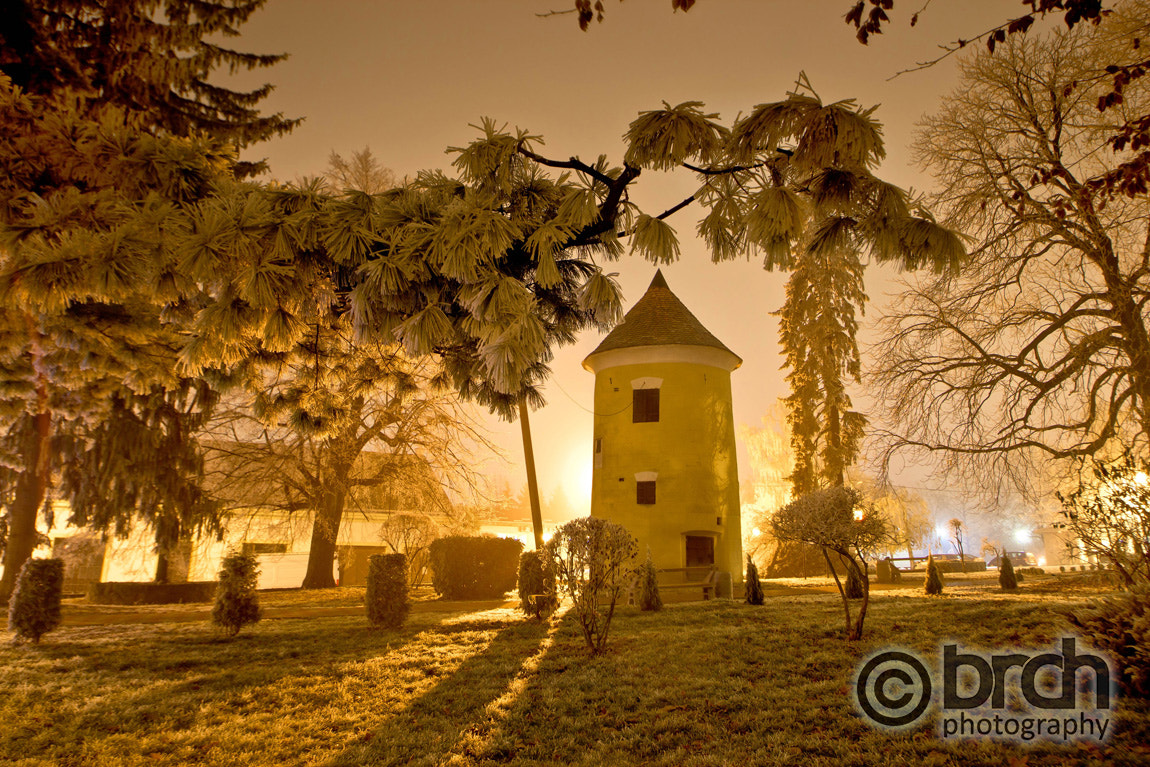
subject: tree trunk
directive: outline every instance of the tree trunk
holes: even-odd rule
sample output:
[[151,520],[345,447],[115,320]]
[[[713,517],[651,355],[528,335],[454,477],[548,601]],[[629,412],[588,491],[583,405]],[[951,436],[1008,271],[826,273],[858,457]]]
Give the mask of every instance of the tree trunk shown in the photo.
[[909,522],[905,506],[902,510],[903,529],[906,548],[910,562],[910,569],[913,570],[916,564],[916,559],[913,552],[912,542],[910,536],[910,531]]
[[16,484],[13,503],[10,509],[8,537],[5,551],[3,576],[0,580],[0,606],[6,606],[11,596],[19,571],[27,560],[31,558],[37,544],[37,514],[44,500],[49,482],[50,466],[48,449],[51,430],[51,413],[42,412],[28,419],[27,425],[28,433],[26,440],[25,464]]
[[845,627],[848,639],[852,638],[852,623],[848,596],[842,583],[832,563],[827,547],[823,546],[821,549],[827,565],[834,579],[840,595],[844,610],[845,618]]
[[527,476],[533,528],[535,549],[539,551],[543,546],[543,526],[539,493],[533,451],[527,403],[525,394],[520,394],[518,401],[519,417],[524,448],[524,454]]
[[[862,638],[864,623],[869,602],[869,579],[866,573],[866,561],[863,559],[861,570],[862,570],[861,581],[863,590],[862,601],[853,629],[849,633],[848,640],[858,640]],[[851,565],[857,570],[858,568],[852,560]]]
[[175,541],[163,544],[157,539],[157,564],[154,583],[184,583],[188,581],[191,553],[194,543],[192,536],[181,532]]
[[344,493],[330,491],[323,494],[323,503],[316,513],[312,533],[307,570],[302,585],[304,589],[334,588],[336,584],[332,571],[337,547],[337,540],[346,498]]

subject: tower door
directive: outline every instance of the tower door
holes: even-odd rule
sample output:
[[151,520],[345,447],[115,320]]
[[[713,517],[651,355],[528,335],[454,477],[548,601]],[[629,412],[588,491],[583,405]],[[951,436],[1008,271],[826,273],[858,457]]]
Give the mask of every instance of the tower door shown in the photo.
[[715,561],[715,553],[714,548],[715,540],[713,536],[685,535],[686,554],[685,561],[687,567],[702,567],[714,565]]

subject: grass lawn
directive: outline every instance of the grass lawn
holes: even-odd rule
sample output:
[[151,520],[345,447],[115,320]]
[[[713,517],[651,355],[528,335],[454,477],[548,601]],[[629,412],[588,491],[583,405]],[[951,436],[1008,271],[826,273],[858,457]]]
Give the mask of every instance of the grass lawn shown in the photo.
[[589,659],[572,616],[541,624],[527,621],[510,608],[456,603],[453,610],[415,611],[402,631],[374,631],[360,615],[321,614],[323,605],[348,606],[361,592],[265,594],[267,607],[318,608],[314,616],[267,619],[225,642],[204,622],[70,625],[47,635],[40,647],[0,645],[0,765],[478,765],[482,764],[669,765],[983,765],[992,766],[1150,765],[1150,705],[1129,699],[1119,702],[1118,730],[1104,747],[1025,745],[985,740],[946,742],[936,739],[933,719],[916,731],[895,735],[872,729],[854,711],[848,686],[859,659],[870,651],[900,644],[935,658],[939,641],[952,637],[970,646],[1046,648],[1065,631],[1058,611],[1085,598],[1080,591],[1065,588],[1072,578],[1029,579],[1015,596],[996,592],[987,578],[951,579],[947,596],[928,599],[910,587],[875,592],[864,641],[848,645],[841,640],[842,616],[838,596],[809,589],[819,583],[778,584],[764,608],[724,601],[673,605],[654,615],[626,609],[616,616],[607,654]]

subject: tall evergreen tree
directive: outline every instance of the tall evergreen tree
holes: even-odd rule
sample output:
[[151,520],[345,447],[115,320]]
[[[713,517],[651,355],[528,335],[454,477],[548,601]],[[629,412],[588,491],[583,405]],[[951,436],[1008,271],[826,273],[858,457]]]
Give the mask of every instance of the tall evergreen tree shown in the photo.
[[0,600],[9,594],[17,571],[36,545],[36,511],[46,504],[61,449],[107,412],[113,392],[142,394],[156,387],[178,390],[174,351],[180,342],[169,320],[194,307],[186,302],[196,292],[177,264],[170,246],[172,210],[209,192],[214,179],[230,172],[229,153],[212,140],[149,135],[132,116],[112,106],[89,114],[60,98],[26,96],[0,74],[0,294],[8,310],[0,321],[0,367],[4,382],[0,405],[11,420],[4,441],[11,492],[4,578],[0,583]]
[[211,416],[219,395],[205,381],[186,379],[167,390],[157,386],[143,393],[117,392],[112,395],[110,406],[97,423],[83,432],[62,450],[61,494],[70,501],[70,524],[126,536],[136,521],[143,521],[152,529],[157,557],[154,581],[168,583],[180,544],[203,532],[218,533],[222,530],[221,504],[204,489],[204,455],[196,436]]
[[[289,131],[301,120],[260,113],[259,105],[273,89],[269,83],[250,91],[233,90],[210,81],[217,70],[251,70],[268,67],[286,58],[284,54],[252,54],[228,48],[218,41],[239,35],[239,29],[267,0],[11,0],[0,22],[0,68],[22,91],[35,96],[71,91],[80,94],[89,110],[111,103],[139,117],[148,128],[178,136],[205,134],[233,144],[237,149]],[[264,163],[238,163],[233,170],[242,176],[259,171]]]
[[9,497],[4,577],[0,582],[0,600],[6,600],[19,567],[37,545],[36,513],[47,501],[60,447],[77,440],[81,427],[97,422],[115,390],[124,404],[159,387],[174,394],[187,384],[173,375],[173,357],[157,352],[156,335],[172,337],[167,324],[194,311],[194,287],[176,264],[172,211],[207,194],[216,180],[252,172],[259,164],[238,164],[233,155],[241,146],[291,128],[295,121],[260,116],[256,110],[268,87],[238,93],[207,82],[214,67],[251,68],[272,64],[281,57],[243,55],[207,41],[213,35],[230,36],[263,1],[135,0],[16,0],[0,17],[0,291],[9,309],[0,325],[0,364],[4,369],[4,409],[13,417],[3,443],[22,449],[7,460],[5,497]]

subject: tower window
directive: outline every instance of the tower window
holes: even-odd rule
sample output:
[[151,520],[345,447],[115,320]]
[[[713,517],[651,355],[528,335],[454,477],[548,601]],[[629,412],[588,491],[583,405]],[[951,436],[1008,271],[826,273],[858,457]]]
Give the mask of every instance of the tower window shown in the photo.
[[594,453],[598,454],[602,453],[602,438],[594,438]]
[[651,505],[656,503],[656,481],[638,481],[636,484],[636,503],[644,505]]
[[659,415],[660,389],[652,388],[648,389],[633,389],[633,423],[650,422],[656,422],[660,420]]

